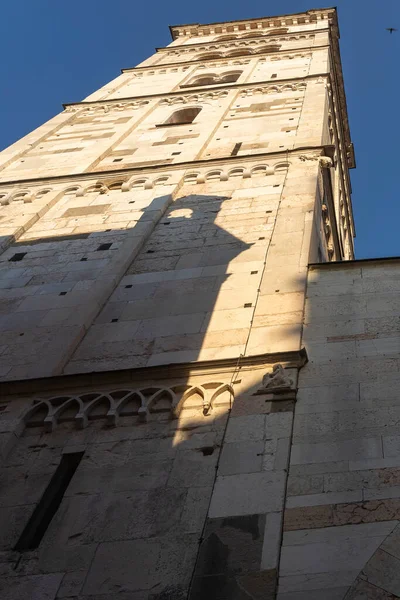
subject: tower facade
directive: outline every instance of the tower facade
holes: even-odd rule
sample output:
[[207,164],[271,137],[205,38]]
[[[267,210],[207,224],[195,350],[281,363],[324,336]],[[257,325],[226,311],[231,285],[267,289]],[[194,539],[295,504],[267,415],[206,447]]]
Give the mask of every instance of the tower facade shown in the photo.
[[[346,291],[342,285],[352,268],[336,264],[354,259],[350,169],[355,166],[340,61],[336,10],[322,9],[299,14],[204,25],[171,26],[172,42],[136,67],[124,69],[117,78],[81,102],[65,105],[63,112],[0,154],[0,299],[2,419],[0,445],[4,485],[1,536],[5,597],[147,600],[276,598],[281,554],[281,599],[322,598],[321,589],[340,589],[333,598],[342,598],[357,575],[339,586],[325,578],[318,589],[313,565],[301,563],[301,543],[292,540],[309,529],[303,507],[316,505],[311,521],[316,524],[327,499],[308,498],[306,506],[288,497],[323,495],[314,478],[312,449],[295,448],[293,475],[287,473],[294,434],[302,436],[300,446],[316,444],[302,418],[293,426],[294,410],[304,366],[305,387],[319,388],[307,363],[305,339],[320,357],[333,334],[320,335],[318,316],[336,308],[306,304],[307,288],[325,279],[314,274],[346,269],[315,288],[317,297]],[[281,540],[285,507],[290,541]],[[314,329],[304,327],[317,315]],[[326,418],[324,436],[333,424]]]

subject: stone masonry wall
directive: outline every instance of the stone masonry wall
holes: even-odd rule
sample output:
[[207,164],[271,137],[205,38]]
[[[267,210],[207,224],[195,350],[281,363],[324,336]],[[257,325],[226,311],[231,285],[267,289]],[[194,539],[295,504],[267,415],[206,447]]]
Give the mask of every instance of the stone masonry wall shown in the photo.
[[298,399],[295,414],[280,566],[279,600],[385,598],[399,598],[400,547],[398,530],[400,498],[399,409],[398,394],[400,354],[399,312],[400,270],[398,260],[358,261],[345,265],[313,267],[309,270],[303,339],[310,361],[300,372]]
[[[271,366],[261,365],[254,367],[170,378],[115,378],[106,385],[74,385],[73,380],[53,391],[3,396],[0,441],[4,461],[0,471],[0,595],[7,600],[55,599],[94,600],[185,600],[191,585],[190,599],[240,599],[242,589],[258,600],[274,597],[280,543],[282,514],[292,421],[293,400],[273,402],[271,394],[254,395],[260,387],[262,375]],[[75,452],[85,453],[38,548],[20,552],[15,549],[17,541],[63,456]]]

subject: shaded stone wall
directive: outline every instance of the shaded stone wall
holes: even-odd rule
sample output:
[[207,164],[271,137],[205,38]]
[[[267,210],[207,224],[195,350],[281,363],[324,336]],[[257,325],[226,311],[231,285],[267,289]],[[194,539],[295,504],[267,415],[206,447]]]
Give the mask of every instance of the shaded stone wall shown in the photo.
[[400,356],[398,294],[400,275],[398,259],[377,261],[361,261],[343,265],[313,267],[309,270],[303,339],[310,361],[300,373],[298,398],[295,415],[280,567],[279,598],[283,600],[321,598],[394,598],[400,595],[398,575],[400,564],[397,526],[399,515],[399,418],[398,393]]

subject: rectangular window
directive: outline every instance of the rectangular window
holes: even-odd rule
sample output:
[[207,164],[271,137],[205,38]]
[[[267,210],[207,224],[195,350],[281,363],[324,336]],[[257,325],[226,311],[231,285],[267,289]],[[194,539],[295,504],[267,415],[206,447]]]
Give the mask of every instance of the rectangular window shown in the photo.
[[49,525],[57,511],[67,488],[83,456],[83,452],[63,454],[60,463],[23,531],[14,549],[15,551],[23,552],[37,548],[46,532]]
[[231,153],[231,156],[236,156],[241,148],[242,142],[238,143],[236,143]]

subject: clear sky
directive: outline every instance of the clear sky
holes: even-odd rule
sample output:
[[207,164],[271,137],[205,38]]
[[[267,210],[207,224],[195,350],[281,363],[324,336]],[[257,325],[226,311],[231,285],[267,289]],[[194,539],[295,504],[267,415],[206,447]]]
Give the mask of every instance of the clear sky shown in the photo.
[[[0,9],[0,149],[7,146],[59,112],[62,102],[78,101],[116,76],[121,68],[133,66],[152,54],[154,47],[168,44],[170,40],[168,25],[195,22],[203,23],[299,12],[330,5],[308,0],[231,0],[227,2],[208,0],[193,2],[186,0],[112,0],[16,0],[2,3]],[[396,140],[400,134],[399,101],[400,0],[337,0],[341,38],[341,49],[352,137],[356,150],[357,169],[351,171],[356,229],[356,258],[400,256],[400,207],[397,174],[400,170]],[[385,27],[398,27],[399,31],[390,36]]]

